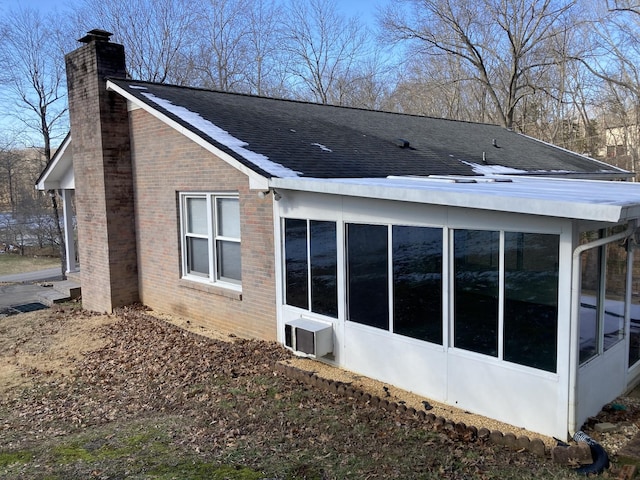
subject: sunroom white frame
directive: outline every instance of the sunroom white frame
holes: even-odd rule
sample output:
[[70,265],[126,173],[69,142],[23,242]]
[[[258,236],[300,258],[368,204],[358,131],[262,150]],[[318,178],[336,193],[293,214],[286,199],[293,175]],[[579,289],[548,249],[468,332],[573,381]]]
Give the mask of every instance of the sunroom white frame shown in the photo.
[[[637,369],[626,369],[626,340],[578,369],[576,348],[579,342],[575,309],[574,251],[578,246],[579,230],[627,223],[640,215],[640,185],[614,182],[533,178],[485,178],[475,184],[444,179],[389,178],[330,180],[304,179],[272,179],[282,199],[274,204],[276,246],[282,243],[281,217],[336,221],[338,243],[338,319],[325,318],[284,304],[282,293],[282,271],[278,269],[278,335],[282,341],[283,323],[305,316],[333,324],[335,345],[333,356],[323,360],[434,399],[541,433],[563,438],[578,429],[583,421],[634,382]],[[456,228],[556,234],[560,236],[558,286],[557,372],[552,373],[506,362],[500,359],[456,348],[451,342],[452,324],[451,231]],[[448,266],[443,273],[444,346],[435,345],[346,321],[344,226],[348,222],[444,227],[443,263]],[[612,363],[618,366],[616,375],[608,377],[610,389],[602,389],[602,376]],[[282,253],[279,246],[276,252],[278,266],[282,266]],[[633,223],[624,234],[628,236],[636,230]],[[598,384],[599,392],[591,391],[594,384]]]

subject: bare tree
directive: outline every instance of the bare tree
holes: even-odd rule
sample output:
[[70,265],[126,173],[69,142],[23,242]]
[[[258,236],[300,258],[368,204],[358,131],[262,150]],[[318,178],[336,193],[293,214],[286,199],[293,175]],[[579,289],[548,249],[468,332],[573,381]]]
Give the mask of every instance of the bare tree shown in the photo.
[[55,30],[56,21],[45,20],[37,10],[29,9],[21,9],[11,13],[10,17],[3,20],[5,34],[0,40],[0,69],[4,74],[4,92],[7,97],[5,105],[5,114],[23,126],[23,131],[38,143],[42,142],[45,158],[51,158],[51,141],[64,134],[66,130],[67,115],[65,77],[63,61],[63,48],[60,42],[60,32]]
[[[63,53],[66,49],[63,39],[68,38],[55,28],[63,22],[57,20],[54,13],[45,19],[38,11],[31,9],[20,9],[13,12],[3,20],[1,28],[5,33],[0,40],[0,70],[4,71],[4,86],[13,101],[9,102],[11,111],[10,115],[23,125],[29,139],[42,147],[42,153],[46,162],[52,158],[52,140],[66,132],[67,128],[67,116],[65,75],[63,61]],[[63,279],[65,276],[65,252],[61,225],[59,221],[56,195],[53,191],[50,196],[52,212],[54,218],[61,247],[61,268]]]
[[198,22],[200,35],[197,44],[197,82],[199,86],[227,91],[241,91],[246,88],[247,83],[246,78],[252,58],[249,53],[250,47],[249,39],[251,26],[247,12],[251,11],[251,0],[202,0],[198,9]]
[[612,85],[632,92],[634,96],[640,98],[640,68],[637,63],[640,56],[640,6],[628,1],[616,0],[607,2],[607,10],[594,1],[594,8],[599,8],[597,18],[594,22],[594,28],[588,30],[588,35],[584,36],[584,41],[589,43],[590,54],[580,59],[592,74]]
[[599,2],[593,0],[590,5],[592,13],[592,27],[584,30],[583,42],[588,48],[588,53],[578,58],[581,63],[600,83],[598,90],[599,98],[597,103],[601,107],[602,117],[602,125],[610,140],[614,140],[612,156],[608,160],[616,163],[623,168],[636,172],[640,171],[640,152],[638,146],[638,127],[640,123],[640,69],[639,65],[640,53],[640,5],[637,1],[621,0],[610,0]]
[[399,80],[391,96],[395,110],[406,113],[423,115],[469,121],[487,122],[495,116],[492,107],[488,105],[486,91],[481,85],[474,81],[473,75],[466,64],[458,57],[452,56],[444,56],[429,57],[422,55],[415,55],[413,63],[406,62],[407,66],[398,74]]
[[386,58],[377,53],[370,54],[368,50],[375,50],[367,46],[363,50],[352,67],[342,74],[337,76],[330,97],[329,102],[337,105],[377,110],[389,110],[392,106],[388,101],[394,86],[397,81],[397,67]]
[[136,79],[156,82],[167,82],[179,85],[186,85],[190,83],[193,75],[193,45],[195,41],[195,23],[198,10],[195,1],[185,0],[178,2],[174,0],[83,0],[75,12],[74,21],[80,34],[95,28],[95,19],[100,18],[101,28],[114,33],[114,40],[124,45],[127,55],[127,69],[129,74]]
[[4,188],[3,188],[7,206],[12,213],[15,213],[17,209],[16,186],[17,181],[16,176],[18,175],[21,157],[13,150],[0,150],[0,179],[2,180]]
[[285,85],[287,72],[286,67],[286,59],[282,51],[282,44],[284,32],[282,20],[285,16],[285,12],[281,5],[275,0],[255,0],[250,3],[250,7],[247,13],[249,24],[246,39],[248,59],[245,75],[249,93],[260,95],[283,97],[287,96]]
[[570,18],[576,8],[577,0],[462,0],[454,2],[450,0],[402,0],[398,2],[413,8],[411,15],[393,5],[388,8],[383,17],[383,27],[394,41],[412,41],[415,48],[411,54],[425,54],[431,57],[452,56],[460,59],[465,71],[471,74],[473,81],[482,86],[482,95],[479,100],[486,98],[491,103],[496,116],[494,121],[508,128],[513,127],[519,102],[539,89],[545,89],[550,86],[539,83],[547,69],[555,67],[562,59],[558,57],[559,48],[565,49],[565,32],[577,22],[579,18]]
[[640,14],[640,3],[636,0],[606,0],[606,6],[609,11],[625,12],[629,12],[635,14]]
[[[338,13],[335,0],[311,0],[304,2],[292,0],[289,4],[289,16],[286,21],[287,41],[285,47],[289,55],[289,68],[299,96],[305,98],[312,96],[314,100],[324,104],[331,103],[340,103],[340,96],[341,83],[353,81],[358,78],[357,71],[359,60],[366,55],[366,30],[355,18],[347,19]],[[295,84],[296,79],[299,85]]]

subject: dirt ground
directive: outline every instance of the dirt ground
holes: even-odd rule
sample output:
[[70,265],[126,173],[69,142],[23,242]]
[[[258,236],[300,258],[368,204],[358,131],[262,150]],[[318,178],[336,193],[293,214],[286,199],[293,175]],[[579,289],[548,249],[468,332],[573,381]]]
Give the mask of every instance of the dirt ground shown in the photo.
[[118,320],[115,316],[103,315],[89,315],[79,311],[75,312],[70,315],[70,311],[62,309],[55,311],[25,313],[17,317],[9,317],[0,323],[0,395],[4,395],[16,388],[32,386],[34,379],[32,373],[42,372],[48,375],[64,377],[70,376],[76,362],[87,352],[94,351],[106,345],[107,341],[101,327],[112,324]]
[[[277,470],[295,454],[306,470],[330,462],[338,462],[319,471],[296,471],[280,478],[407,478],[407,471],[397,470],[400,457],[403,469],[425,469],[425,462],[439,465],[437,478],[477,478],[509,478],[565,478],[565,471],[549,464],[549,460],[475,444],[474,448],[442,435],[433,437],[422,425],[406,418],[386,418],[382,409],[351,405],[342,397],[311,389],[286,379],[280,379],[274,369],[275,362],[285,362],[352,385],[376,395],[419,408],[427,400],[353,374],[294,357],[279,345],[230,337],[193,325],[185,320],[140,309],[126,309],[114,315],[91,314],[71,305],[8,317],[0,323],[0,451],[20,451],[44,441],[118,424],[134,424],[149,416],[170,414],[181,426],[172,426],[171,444],[212,459],[251,464],[260,459],[261,468]],[[622,445],[636,433],[640,412],[631,398],[621,418],[619,409],[603,413],[602,419],[620,421],[625,427],[604,440]],[[528,433],[430,401],[434,414],[479,427],[512,431],[519,435]],[[429,453],[443,456],[427,460],[419,441],[415,446],[419,454],[412,453],[415,434],[428,446],[440,441],[449,450]],[[64,475],[50,478],[93,478],[81,469]],[[33,461],[8,478],[28,478]],[[96,478],[163,478],[121,474]],[[291,408],[306,419],[288,418]],[[341,453],[335,451],[334,436],[340,439]],[[378,458],[375,473],[370,470],[372,457]],[[388,451],[395,460],[381,457],[379,451]],[[442,467],[451,461],[458,467]],[[389,471],[378,473],[387,463]],[[116,434],[99,434],[108,439]],[[321,435],[308,424],[315,424]],[[525,477],[513,472],[527,472]]]

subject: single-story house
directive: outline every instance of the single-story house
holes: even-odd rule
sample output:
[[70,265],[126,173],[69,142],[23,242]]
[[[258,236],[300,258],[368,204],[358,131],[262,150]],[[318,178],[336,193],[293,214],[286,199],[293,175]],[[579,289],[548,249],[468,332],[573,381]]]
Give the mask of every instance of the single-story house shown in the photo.
[[38,181],[39,189],[75,189],[83,307],[102,312],[135,302],[237,335],[279,341],[293,351],[388,383],[432,399],[548,435],[564,438],[579,430],[584,420],[640,380],[639,260],[634,255],[640,211],[640,185],[627,181],[631,173],[497,126],[244,95],[138,81],[126,78],[124,48],[110,41],[110,33],[94,29],[80,41],[84,44],[66,56],[71,132]]

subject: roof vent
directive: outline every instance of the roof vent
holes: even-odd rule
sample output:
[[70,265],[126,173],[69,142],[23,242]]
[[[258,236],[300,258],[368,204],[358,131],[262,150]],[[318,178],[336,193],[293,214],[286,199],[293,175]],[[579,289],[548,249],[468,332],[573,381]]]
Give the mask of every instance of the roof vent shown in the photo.
[[449,182],[454,183],[477,183],[477,177],[464,176],[444,175],[429,175],[427,178],[430,180],[440,180]]
[[511,183],[513,179],[496,176],[466,176],[444,175],[429,175],[428,179],[435,179],[439,180],[442,179],[452,181],[455,183]]
[[395,140],[396,145],[401,148],[404,149],[412,148],[410,146],[410,142],[407,140],[400,138],[399,138]]
[[85,36],[78,40],[79,42],[86,43],[90,43],[94,42],[103,41],[108,42],[113,34],[107,31],[99,29],[94,29],[90,31]]

